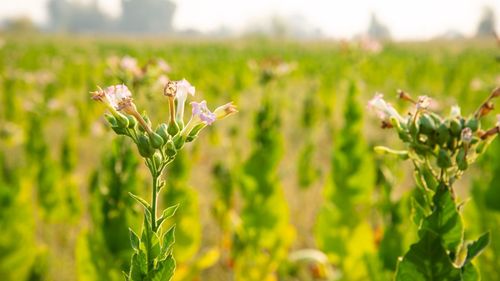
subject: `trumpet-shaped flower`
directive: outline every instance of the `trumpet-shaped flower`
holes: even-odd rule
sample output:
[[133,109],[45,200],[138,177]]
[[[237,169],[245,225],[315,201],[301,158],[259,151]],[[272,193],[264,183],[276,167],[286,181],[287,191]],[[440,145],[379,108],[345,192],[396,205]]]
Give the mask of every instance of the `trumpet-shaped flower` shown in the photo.
[[201,122],[207,125],[211,125],[216,119],[216,115],[209,110],[207,106],[206,101],[199,102],[201,103],[193,102],[191,103],[192,107],[192,110],[193,118],[199,119]]
[[182,79],[182,80],[175,82],[176,88],[175,98],[177,99],[177,103],[176,118],[177,121],[182,122],[184,114],[185,101],[187,100],[188,94],[194,96],[195,92],[195,87],[190,84],[186,79]]
[[233,103],[234,102],[231,102],[224,105],[220,106],[215,109],[213,113],[214,113],[217,120],[223,119],[224,118],[234,113],[238,112],[237,108],[236,107]]
[[404,120],[396,110],[388,103],[383,99],[383,94],[377,93],[373,99],[368,102],[368,107],[376,112],[379,117],[383,120],[387,120],[393,117],[397,119],[400,123],[404,122]]
[[115,85],[107,87],[105,90],[99,89],[98,91],[92,92],[92,99],[95,100],[100,101],[104,103],[109,107],[115,110],[119,110],[123,109],[123,104],[128,102],[132,100],[132,95],[128,88],[124,85]]

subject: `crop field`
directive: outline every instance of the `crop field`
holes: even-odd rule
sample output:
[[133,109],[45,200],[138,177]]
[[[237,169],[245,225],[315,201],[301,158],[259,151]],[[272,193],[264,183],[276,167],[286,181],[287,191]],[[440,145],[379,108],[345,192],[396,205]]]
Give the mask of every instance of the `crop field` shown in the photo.
[[[0,41],[0,281],[48,280],[170,280],[172,272],[174,281],[371,280],[480,280],[500,280],[500,141],[495,139],[500,123],[492,106],[495,102],[493,90],[500,85],[500,53],[495,41],[450,41],[419,43],[389,43],[373,47],[374,42],[283,42],[253,38],[249,40],[166,40],[2,35]],[[123,88],[124,84],[131,93],[139,116],[122,105],[117,111],[105,104],[102,97]],[[178,143],[192,114],[191,107],[201,109],[197,126]],[[188,88],[185,112],[179,111],[181,79],[186,79],[195,89]],[[380,106],[393,106],[401,114],[377,115]],[[172,128],[172,108],[177,107],[178,129]],[[204,111],[203,99],[211,110],[225,103],[213,116]],[[169,95],[168,81],[178,81],[173,96]],[[372,100],[376,93],[383,93],[388,104],[379,99]],[[418,118],[418,129],[404,123]],[[452,140],[455,122],[462,128]],[[482,143],[490,144],[483,154]],[[438,180],[431,184],[429,173]],[[434,125],[427,131],[427,119]],[[437,167],[438,177],[430,167]]]

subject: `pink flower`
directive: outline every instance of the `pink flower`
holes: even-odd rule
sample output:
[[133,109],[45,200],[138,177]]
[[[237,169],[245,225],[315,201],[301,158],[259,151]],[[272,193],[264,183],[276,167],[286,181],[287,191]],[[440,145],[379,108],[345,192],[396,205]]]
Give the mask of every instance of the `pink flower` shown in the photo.
[[431,103],[431,99],[427,96],[423,95],[425,96],[419,96],[416,104],[417,110],[426,109],[428,109]]
[[183,119],[184,113],[185,101],[187,100],[188,94],[194,96],[195,92],[195,87],[190,84],[186,79],[181,79],[183,80],[177,81],[175,82],[176,88],[175,98],[177,99],[177,103],[176,118],[179,122]]
[[206,101],[199,102],[201,103],[193,102],[191,103],[192,107],[192,114],[194,118],[198,118],[203,123],[207,125],[211,125],[216,119],[216,115],[209,110],[207,106]]
[[368,102],[368,108],[375,111],[378,116],[383,120],[387,120],[393,117],[397,119],[400,123],[405,121],[393,107],[383,99],[383,94],[379,93],[376,93],[373,99]]
[[107,87],[104,91],[106,95],[111,106],[112,106],[117,110],[121,110],[122,108],[121,104],[129,100],[131,100],[132,96],[131,92],[129,90],[126,85],[121,84],[123,85],[116,85]]

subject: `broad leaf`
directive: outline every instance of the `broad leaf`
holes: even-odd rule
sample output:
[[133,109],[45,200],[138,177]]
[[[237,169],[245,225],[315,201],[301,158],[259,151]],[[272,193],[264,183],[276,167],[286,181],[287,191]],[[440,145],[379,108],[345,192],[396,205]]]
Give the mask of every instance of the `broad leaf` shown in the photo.
[[395,281],[454,281],[461,280],[461,270],[454,267],[452,262],[441,244],[440,238],[435,233],[425,230],[421,233],[421,237],[420,241],[410,247],[410,249],[399,263],[396,274]]
[[168,231],[163,234],[162,241],[162,247],[160,257],[160,259],[163,259],[169,255],[171,251],[171,249],[175,241],[175,235],[174,237],[175,229],[175,225],[168,230]]
[[463,236],[463,225],[460,214],[458,212],[455,204],[447,187],[443,186],[440,186],[433,199],[434,203],[434,209],[431,215],[424,219],[422,226],[421,228],[432,232],[441,238],[445,249],[454,253],[462,242]]
[[175,268],[176,266],[174,258],[170,255],[164,260],[159,262],[158,264],[158,268],[154,271],[152,273],[150,281],[167,281],[171,280],[174,274]]
[[137,251],[139,250],[140,242],[139,238],[135,232],[130,228],[129,229],[130,242],[133,249]]

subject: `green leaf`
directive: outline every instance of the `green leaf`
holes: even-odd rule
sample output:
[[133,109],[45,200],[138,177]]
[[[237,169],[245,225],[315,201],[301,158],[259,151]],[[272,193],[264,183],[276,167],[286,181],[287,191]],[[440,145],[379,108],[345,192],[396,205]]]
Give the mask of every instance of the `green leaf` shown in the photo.
[[467,255],[465,263],[469,263],[472,259],[478,255],[489,245],[490,241],[490,232],[486,232],[478,238],[478,239],[467,246],[468,252],[467,250]]
[[471,263],[467,263],[462,269],[462,277],[461,281],[478,281],[480,280],[480,276],[477,270],[473,264]]
[[427,230],[423,230],[420,241],[410,247],[410,249],[399,263],[396,273],[395,281],[454,281],[461,280],[461,270],[454,267],[453,264],[442,245],[439,236],[432,232]]
[[149,203],[142,198],[135,195],[130,192],[129,191],[129,195],[144,207],[147,212],[151,215],[150,210],[151,208]]
[[172,247],[175,241],[175,225],[168,230],[168,231],[163,234],[162,241],[162,247],[160,257],[160,259],[162,259],[170,254]]
[[420,226],[422,222],[426,215],[426,210],[422,206],[415,198],[411,198],[411,213],[412,221],[418,226]]
[[179,204],[176,204],[176,205],[169,207],[165,209],[160,217],[157,221],[157,227],[159,230],[161,226],[164,221],[174,215],[179,206]]
[[142,281],[146,275],[147,269],[147,260],[145,255],[144,252],[140,251],[138,253],[134,253],[132,257],[130,270],[129,277],[131,281]]
[[130,228],[129,229],[129,233],[130,241],[131,245],[134,250],[139,251],[139,248],[140,242],[139,238],[135,232]]
[[164,260],[159,262],[158,264],[158,268],[154,271],[152,273],[150,281],[167,281],[171,280],[174,274],[175,268],[176,266],[175,261],[172,255],[170,255]]
[[433,199],[434,203],[434,209],[431,215],[424,219],[422,226],[421,228],[432,232],[441,238],[445,249],[454,253],[462,242],[463,236],[463,225],[461,217],[457,210],[456,206],[447,187],[443,185],[440,185]]

